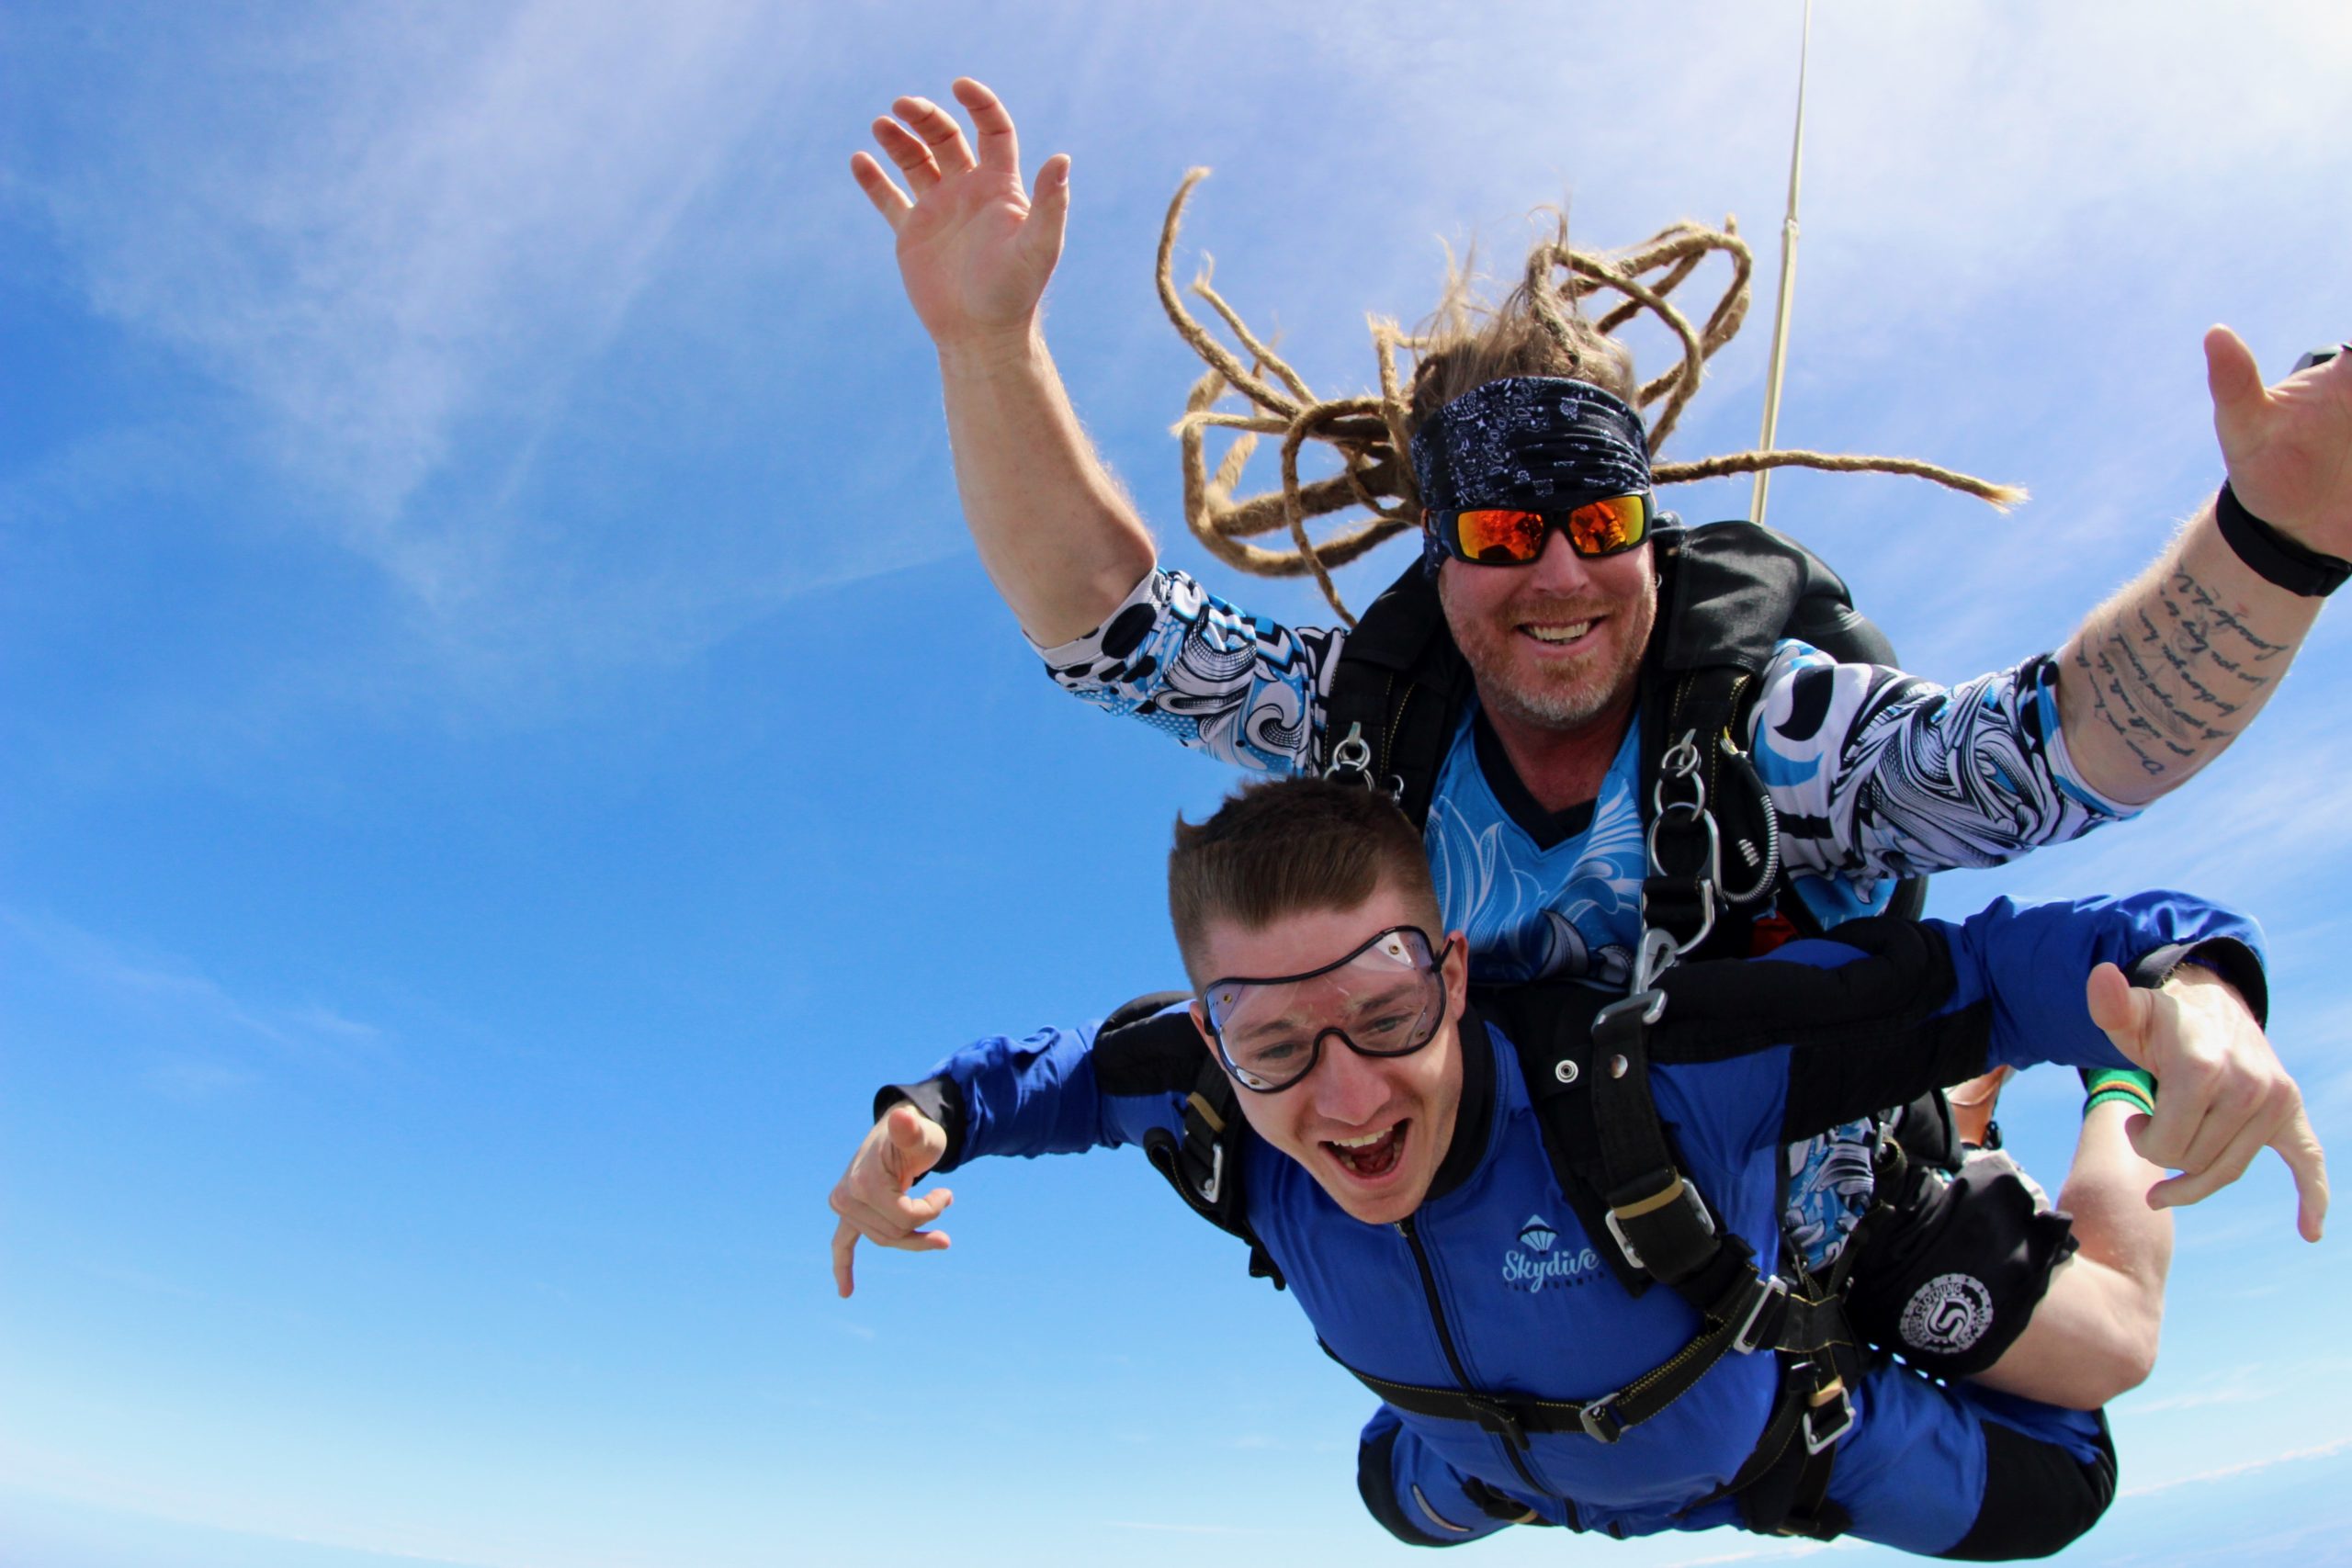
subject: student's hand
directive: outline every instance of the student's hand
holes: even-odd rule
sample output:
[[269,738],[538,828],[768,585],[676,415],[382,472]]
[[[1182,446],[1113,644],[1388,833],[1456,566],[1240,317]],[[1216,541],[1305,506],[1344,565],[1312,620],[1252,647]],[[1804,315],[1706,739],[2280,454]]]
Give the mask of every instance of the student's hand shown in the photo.
[[932,1168],[947,1150],[945,1130],[910,1104],[902,1102],[891,1108],[866,1134],[828,1201],[841,1218],[831,1244],[833,1271],[839,1295],[847,1299],[854,1292],[852,1256],[860,1235],[878,1245],[913,1251],[940,1251],[951,1245],[946,1234],[920,1228],[934,1220],[954,1201],[951,1190],[937,1188],[917,1199],[907,1196],[907,1189]]
[[2252,352],[2228,327],[2217,326],[2207,332],[2205,348],[2215,423],[2233,490],[2247,511],[2312,549],[2339,557],[2352,557],[2352,352],[2340,352],[2335,358],[2266,389]]
[[897,257],[910,301],[940,350],[980,351],[1026,344],[1045,288],[1061,253],[1069,196],[1068,156],[1057,154],[1040,168],[1034,199],[1023,186],[1014,122],[993,93],[977,81],[961,77],[952,86],[956,98],[971,116],[978,143],[977,156],[956,117],[922,96],[900,97],[872,127],[877,143],[907,181],[903,190],[866,152],[852,155],[852,175],[897,235]]
[[2151,1207],[2192,1204],[2238,1179],[2264,1146],[2275,1148],[2292,1171],[2299,1197],[2298,1230],[2310,1242],[2321,1238],[2329,1197],[2324,1151],[2304,1112],[2301,1095],[2237,989],[2220,976],[2196,964],[2182,964],[2161,988],[2133,987],[2115,965],[2102,964],[2089,976],[2087,997],[2091,1017],[2121,1054],[2157,1080],[2156,1111],[2127,1122],[2129,1140],[2144,1159],[2182,1173],[2160,1182],[2148,1193]]

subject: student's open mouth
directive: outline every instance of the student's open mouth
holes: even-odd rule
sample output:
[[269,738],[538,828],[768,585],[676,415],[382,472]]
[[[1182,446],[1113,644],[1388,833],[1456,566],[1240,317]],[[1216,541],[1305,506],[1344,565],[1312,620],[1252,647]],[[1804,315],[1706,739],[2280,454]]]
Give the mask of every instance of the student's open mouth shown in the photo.
[[1346,1172],[1361,1180],[1378,1180],[1393,1173],[1399,1164],[1410,1123],[1408,1118],[1385,1130],[1351,1140],[1324,1140],[1323,1145]]

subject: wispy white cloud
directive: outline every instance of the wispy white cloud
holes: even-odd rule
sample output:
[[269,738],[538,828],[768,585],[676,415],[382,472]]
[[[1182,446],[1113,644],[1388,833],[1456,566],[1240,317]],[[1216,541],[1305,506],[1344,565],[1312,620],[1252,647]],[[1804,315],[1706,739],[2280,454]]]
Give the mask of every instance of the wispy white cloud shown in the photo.
[[2140,1415],[2198,1409],[2219,1405],[2259,1403],[2276,1397],[2280,1392],[2267,1375],[2269,1369],[2249,1364],[2200,1377],[2196,1386],[2173,1394],[2144,1400],[2132,1398],[2132,1408]]
[[782,69],[785,14],[740,0],[707,0],[660,9],[531,0],[514,7],[332,11],[285,35],[187,27],[194,64],[176,89],[149,81],[153,62],[125,62],[126,87],[163,86],[127,99],[120,120],[86,163],[51,174],[39,192],[53,222],[79,254],[99,308],[188,352],[262,405],[282,459],[320,487],[345,539],[431,602],[477,592],[509,541],[480,508],[455,521],[422,516],[411,502],[461,448],[491,437],[506,468],[521,462],[578,367],[594,357],[653,274],[679,220],[768,102]]
[[2332,1457],[2352,1450],[2352,1436],[2320,1444],[2209,1470],[2142,1487],[2126,1489],[2120,1495],[2127,1497],[2147,1495],[2180,1487],[2233,1479],[2289,1464]]
[[80,989],[96,1017],[139,1019],[142,1026],[129,1042],[146,1063],[141,1077],[149,1087],[174,1099],[198,1100],[252,1086],[276,1069],[349,1071],[390,1059],[390,1041],[384,1030],[313,1000],[269,1001],[238,994],[181,958],[147,953],[47,916],[0,906],[0,941]]

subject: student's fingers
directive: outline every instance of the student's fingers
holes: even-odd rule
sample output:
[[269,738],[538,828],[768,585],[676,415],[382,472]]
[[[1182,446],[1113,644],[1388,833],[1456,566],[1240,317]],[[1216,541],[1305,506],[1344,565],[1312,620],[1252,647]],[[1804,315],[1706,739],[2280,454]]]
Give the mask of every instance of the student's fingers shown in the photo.
[[861,150],[852,155],[851,171],[854,178],[869,201],[895,232],[912,206],[910,198],[886,175],[877,160]]
[[831,1243],[831,1256],[834,1280],[839,1296],[847,1300],[854,1292],[853,1259],[855,1245],[860,1234],[857,1228],[844,1217],[837,1225]]
[[[2171,1167],[2193,1174],[2224,1164],[2252,1136],[2252,1145],[2238,1167],[2241,1171],[2285,1120],[2293,1089],[2282,1077],[2258,1077],[2255,1065],[2235,1060],[2219,1064],[2203,1082],[2200,1098],[2201,1114],[2180,1144]],[[2159,1085],[2157,1112],[2161,1118],[2165,1096]]]
[[895,100],[892,110],[923,141],[943,177],[969,172],[977,164],[961,126],[956,118],[927,98],[910,96]]
[[2246,1123],[2216,1154],[2212,1160],[2183,1168],[2183,1173],[2160,1181],[2149,1192],[2151,1207],[2160,1208],[2180,1207],[2197,1202],[2237,1180],[2265,1146],[2263,1130]]
[[953,1190],[940,1188],[913,1198],[894,1188],[877,1188],[873,1182],[846,1178],[831,1197],[831,1206],[841,1219],[857,1227],[867,1239],[878,1245],[899,1246],[909,1235],[935,1221],[954,1201]]
[[951,1239],[947,1233],[935,1230],[916,1230],[902,1235],[893,1240],[882,1241],[876,1243],[899,1250],[920,1252],[946,1250],[951,1245]]
[[2306,1241],[2316,1243],[2322,1239],[2330,1194],[2324,1149],[2300,1103],[2288,1127],[2271,1144],[2291,1170],[2298,1192],[2298,1230]]
[[902,1190],[929,1172],[945,1151],[944,1130],[910,1104],[901,1100],[886,1113],[883,1125],[888,1147],[885,1163],[888,1175]]
[[1012,117],[997,96],[983,84],[965,76],[952,84],[951,91],[971,117],[978,142],[978,166],[1018,176],[1020,166],[1017,135]]
[[2155,998],[2154,991],[2132,987],[2117,964],[2103,963],[2094,967],[2086,982],[2086,1003],[2092,1021],[2107,1034],[2116,1049],[2137,1067],[2147,1070],[2147,1040],[2154,1018]]
[[885,152],[906,176],[911,190],[918,198],[939,183],[944,175],[930,148],[899,121],[888,117],[879,117],[872,122],[873,133]]
[[900,1196],[894,1200],[888,1211],[890,1217],[910,1232],[936,1220],[955,1201],[952,1190],[943,1188],[934,1190],[919,1197]]

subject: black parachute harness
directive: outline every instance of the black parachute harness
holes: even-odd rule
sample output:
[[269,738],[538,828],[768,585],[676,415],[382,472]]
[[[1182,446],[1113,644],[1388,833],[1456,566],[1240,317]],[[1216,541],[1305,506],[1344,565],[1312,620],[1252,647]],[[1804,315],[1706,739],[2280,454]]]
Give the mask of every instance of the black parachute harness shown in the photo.
[[[1841,660],[1892,664],[1893,647],[1852,605],[1843,581],[1801,545],[1760,525],[1730,522],[1688,531],[1670,521],[1655,535],[1662,612],[1641,676],[1646,870],[1629,995],[1605,1003],[1589,987],[1538,984],[1488,994],[1486,1002],[1517,1046],[1557,1179],[1622,1283],[1637,1295],[1654,1280],[1676,1291],[1703,1316],[1705,1331],[1662,1365],[1597,1400],[1549,1401],[1404,1384],[1348,1369],[1389,1404],[1412,1414],[1475,1421],[1523,1452],[1530,1433],[1578,1433],[1607,1444],[1670,1406],[1724,1356],[1770,1350],[1783,1361],[1782,1391],[1756,1448],[1732,1478],[1694,1507],[1736,1494],[1749,1529],[1830,1540],[1847,1522],[1826,1496],[1836,1444],[1854,1419],[1848,1380],[1860,1370],[1861,1345],[1847,1321],[1843,1297],[1861,1242],[1888,1207],[1877,1201],[1822,1279],[1789,1256],[1786,1274],[1761,1269],[1746,1243],[1722,1235],[1703,1198],[1679,1171],[1649,1091],[1648,1043],[1668,1004],[1664,976],[1681,960],[1747,955],[1769,921],[1781,937],[1821,928],[1786,885],[1776,810],[1740,739],[1758,676],[1782,637],[1795,637]],[[1326,705],[1325,777],[1358,780],[1388,794],[1415,823],[1423,822],[1472,682],[1430,583],[1417,564],[1371,606],[1347,639]],[[1146,1145],[1150,1158],[1195,1211],[1251,1246],[1250,1273],[1283,1283],[1278,1268],[1243,1220],[1234,1090],[1215,1061],[1206,1059],[1187,1103],[1182,1137],[1161,1131]],[[1883,1193],[1899,1185],[1904,1152],[1882,1124],[1877,1174]],[[1924,877],[1899,884],[1894,908],[1909,918],[1924,905]],[[1752,880],[1737,891],[1724,883],[1726,836]],[[1781,1023],[1783,1039],[1805,1035],[1808,1021],[1793,1015]]]

